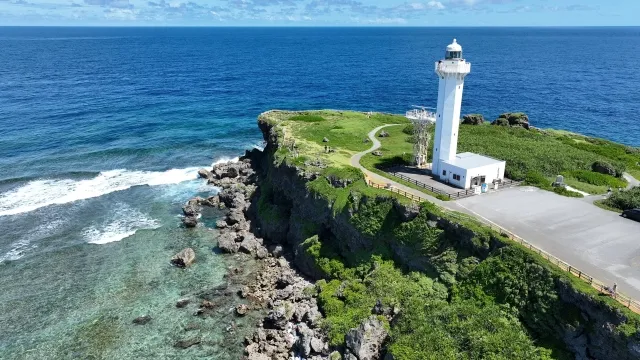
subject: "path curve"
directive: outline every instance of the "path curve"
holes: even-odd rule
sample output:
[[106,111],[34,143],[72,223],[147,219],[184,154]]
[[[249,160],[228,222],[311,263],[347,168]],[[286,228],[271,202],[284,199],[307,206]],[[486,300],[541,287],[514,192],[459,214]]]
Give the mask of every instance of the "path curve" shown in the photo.
[[639,180],[635,178],[630,174],[625,172],[624,174],[623,172],[623,177],[628,183],[627,187],[625,188],[628,190],[634,187],[640,187],[640,180]]
[[376,150],[381,147],[381,143],[376,137],[377,132],[386,127],[402,125],[400,124],[387,124],[378,127],[372,130],[368,133],[368,137],[372,142],[372,146],[367,150],[356,154],[351,157],[350,162],[351,166],[358,168],[370,179],[374,182],[380,184],[391,184],[393,187],[419,197],[424,198],[430,202],[437,204],[449,210],[462,211],[467,212],[455,203],[446,202],[436,198],[433,196],[408,186],[402,184],[389,178],[382,176],[367,169],[359,163],[363,156]]

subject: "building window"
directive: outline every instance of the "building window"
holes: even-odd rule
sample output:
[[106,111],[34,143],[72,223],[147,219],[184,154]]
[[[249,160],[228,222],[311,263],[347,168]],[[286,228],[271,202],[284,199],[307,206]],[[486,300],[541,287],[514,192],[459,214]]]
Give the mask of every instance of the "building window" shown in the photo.
[[453,177],[454,180],[460,181],[461,179],[460,175],[454,174]]
[[442,175],[445,176],[446,176],[447,172],[446,174],[446,170],[443,170]]

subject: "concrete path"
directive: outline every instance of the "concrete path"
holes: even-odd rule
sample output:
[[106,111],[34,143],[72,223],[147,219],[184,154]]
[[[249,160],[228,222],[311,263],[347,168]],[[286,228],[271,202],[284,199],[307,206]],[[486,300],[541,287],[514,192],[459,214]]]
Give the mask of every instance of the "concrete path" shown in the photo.
[[635,187],[639,187],[640,185],[640,180],[634,178],[631,174],[627,173],[623,173],[623,177],[628,183],[627,187],[626,188],[627,190],[632,188]]
[[369,132],[368,137],[372,142],[372,146],[367,150],[353,155],[350,160],[351,166],[358,168],[372,181],[379,184],[390,184],[394,187],[409,193],[426,199],[429,201],[444,207],[449,208],[445,203],[447,203],[423,192],[404,185],[393,180],[382,176],[371,171],[363,167],[360,163],[361,157],[378,149],[381,147],[381,143],[375,136],[377,132],[386,127],[401,125],[399,124],[386,124],[378,127]]
[[[593,196],[583,199],[566,197],[532,187],[522,186],[484,194],[451,202],[442,201],[432,196],[365,169],[360,163],[362,156],[379,148],[381,145],[374,135],[384,127],[395,125],[385,125],[372,130],[368,135],[373,144],[370,149],[354,155],[351,159],[351,165],[363,171],[372,181],[382,184],[390,184],[394,187],[421,197],[446,209],[467,213],[486,223],[492,223],[508,230],[532,244],[574,266],[601,281],[610,284],[617,283],[620,291],[635,299],[640,299],[640,223],[621,218],[618,214],[598,208],[592,204],[593,199],[602,198]],[[637,180],[631,177],[630,184],[638,184]]]

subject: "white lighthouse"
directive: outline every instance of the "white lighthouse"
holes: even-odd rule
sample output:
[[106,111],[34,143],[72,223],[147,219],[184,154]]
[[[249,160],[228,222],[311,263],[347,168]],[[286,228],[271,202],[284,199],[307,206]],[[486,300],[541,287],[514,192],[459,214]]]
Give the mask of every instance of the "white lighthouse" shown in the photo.
[[436,176],[443,177],[441,163],[443,161],[450,161],[454,160],[457,153],[457,145],[463,89],[464,85],[464,79],[470,72],[471,64],[465,61],[462,57],[462,47],[458,44],[455,38],[452,44],[448,45],[446,49],[445,58],[435,63],[435,71],[439,77],[439,88],[437,106],[436,124],[432,168],[432,173]]
[[462,97],[465,77],[470,73],[471,65],[462,56],[462,48],[455,39],[446,49],[445,58],[435,63],[435,71],[439,78],[439,88],[437,104],[435,137],[433,147],[432,175],[443,181],[465,189],[488,183],[500,183],[504,178],[505,162],[481,155],[470,153],[457,154],[457,147],[460,123]]

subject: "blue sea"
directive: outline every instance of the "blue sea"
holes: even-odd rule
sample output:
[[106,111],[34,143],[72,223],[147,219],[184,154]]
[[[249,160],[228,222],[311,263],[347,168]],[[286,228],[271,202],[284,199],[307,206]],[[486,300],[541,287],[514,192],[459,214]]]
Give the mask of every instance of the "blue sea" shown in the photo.
[[[445,47],[455,37],[463,47],[465,58],[472,63],[472,72],[466,79],[462,113],[481,113],[491,120],[504,111],[526,111],[533,126],[570,130],[640,147],[640,28],[88,28],[0,28],[0,315],[0,359],[26,359],[239,358],[242,338],[229,341],[226,329],[234,321],[229,309],[221,309],[215,318],[201,319],[173,306],[180,297],[222,284],[228,267],[246,265],[212,251],[217,233],[207,228],[220,214],[212,212],[203,226],[191,231],[180,227],[180,206],[192,196],[214,194],[217,190],[196,179],[197,169],[234,158],[262,142],[255,117],[268,109],[346,109],[403,113],[413,105],[435,106],[438,86],[433,63],[443,56]],[[170,257],[188,245],[196,249],[197,263],[185,272],[168,266]],[[184,351],[173,348],[174,341],[195,334],[203,339],[202,344]],[[149,314],[154,320],[143,327],[131,324],[133,318]],[[196,320],[200,329],[189,335],[183,328]]]

